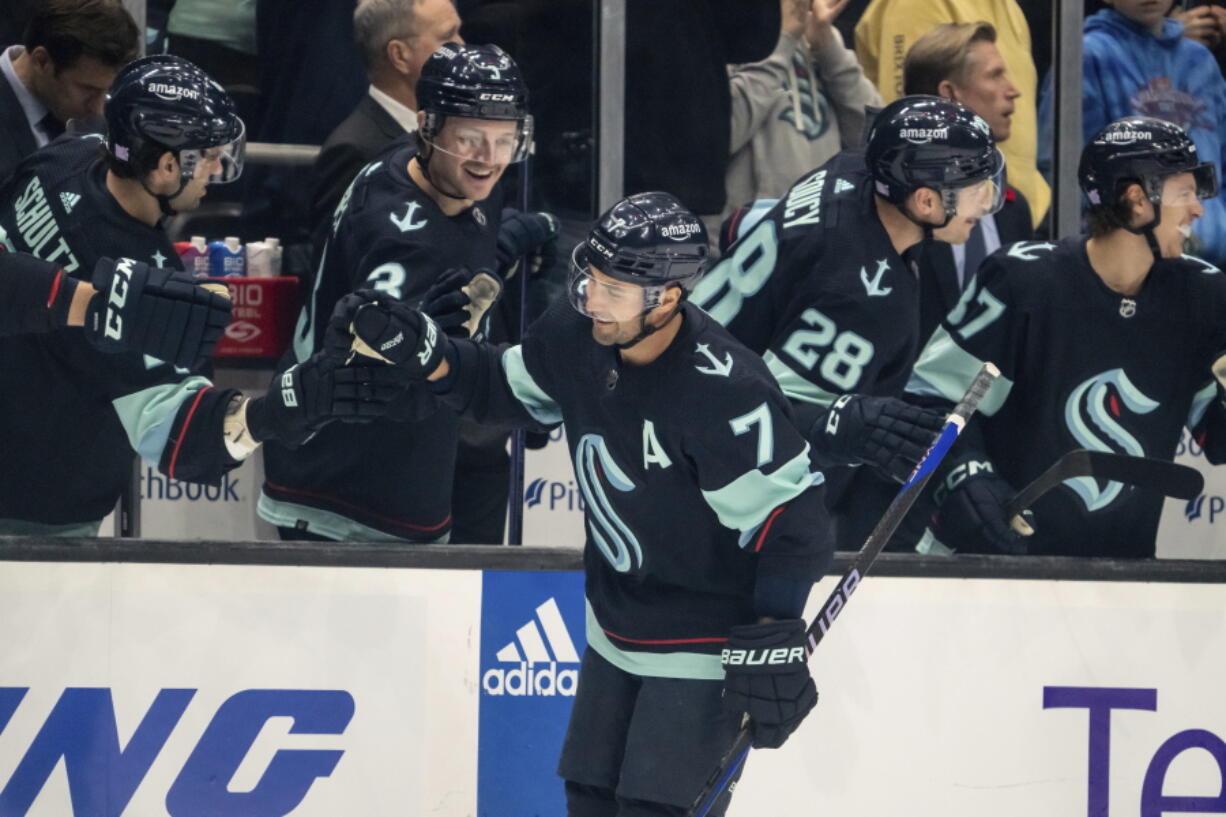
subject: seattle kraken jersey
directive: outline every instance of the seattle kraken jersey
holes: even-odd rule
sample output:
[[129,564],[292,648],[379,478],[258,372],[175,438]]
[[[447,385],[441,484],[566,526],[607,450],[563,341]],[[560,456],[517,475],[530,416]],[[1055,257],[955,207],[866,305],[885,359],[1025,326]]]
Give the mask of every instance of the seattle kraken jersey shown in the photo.
[[617,350],[594,342],[590,323],[561,298],[531,327],[524,341],[496,358],[491,348],[459,341],[458,377],[481,380],[481,387],[454,387],[449,401],[479,419],[509,420],[516,417],[542,424],[564,422],[578,484],[586,504],[586,588],[589,604],[588,643],[610,661],[631,672],[648,675],[722,678],[717,655],[732,626],[755,621],[754,590],[757,571],[801,580],[818,578],[829,563],[831,544],[820,484],[823,477],[813,469],[809,446],[793,425],[790,407],[762,362],[695,306],[686,303],[680,332],[660,357],[643,367],[620,364]]
[[[1183,427],[1198,428],[1217,391],[1209,367],[1226,346],[1226,278],[1216,268],[1190,256],[1156,262],[1136,296],[1123,296],[1107,287],[1089,264],[1083,236],[1055,243],[1022,241],[997,251],[983,263],[975,281],[933,335],[916,364],[908,392],[956,402],[982,361],[993,361],[1003,373],[980,406],[965,442],[982,446],[1000,474],[1016,489],[1022,488],[1069,450],[1081,448],[1172,460]],[[1069,480],[1034,504],[1038,530],[1026,540],[1031,553],[1123,557],[1152,557],[1162,501],[1157,494],[1086,477]]]
[[784,391],[791,399],[827,406],[841,394],[852,392],[879,395],[900,394],[918,346],[918,284],[912,259],[899,257],[876,214],[872,182],[859,151],[842,153],[798,181],[781,200],[730,248],[730,253],[700,281],[692,299],[750,349],[761,354]]
[[[301,526],[334,539],[434,541],[447,535],[450,529],[450,502],[458,436],[458,417],[413,389],[394,407],[388,418],[361,425],[333,423],[297,450],[271,444],[265,447],[266,480],[259,513],[268,521],[287,527]],[[336,208],[309,298],[298,321],[293,350],[282,362],[283,367],[307,358],[322,345],[323,333],[337,300],[356,289],[370,288],[415,304],[446,269],[457,267],[496,269],[496,233],[501,211],[501,187],[491,197],[454,216],[447,216],[412,180],[406,168],[416,149],[414,140],[397,141],[356,176]]]
[[[138,353],[103,354],[92,347],[77,327],[44,334],[0,339],[0,451],[4,451],[0,480],[0,519],[17,519],[49,524],[85,523],[102,519],[113,507],[129,477],[133,450],[178,478],[212,481],[233,464],[224,455],[219,414],[211,404],[224,395],[207,381]],[[67,274],[87,282],[99,257],[131,257],[157,266],[182,267],[164,232],[137,220],[124,211],[105,188],[106,168],[99,152],[99,136],[65,137],[27,157],[0,190],[0,239],[10,250],[28,253],[61,266]],[[208,391],[207,406],[193,413],[193,421],[178,411]],[[215,420],[216,441],[205,455],[196,443]]]

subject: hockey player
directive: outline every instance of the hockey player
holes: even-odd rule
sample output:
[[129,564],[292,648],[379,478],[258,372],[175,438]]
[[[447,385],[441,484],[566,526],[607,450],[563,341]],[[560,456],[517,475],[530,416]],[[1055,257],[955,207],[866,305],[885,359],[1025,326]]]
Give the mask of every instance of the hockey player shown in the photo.
[[[762,360],[686,299],[704,269],[708,242],[703,224],[667,193],[643,193],[618,203],[605,213],[573,253],[569,304],[559,299],[530,329],[522,344],[506,349],[446,338],[429,318],[394,301],[357,305],[354,333],[376,349],[390,345],[389,357],[416,378],[432,377],[443,400],[481,421],[566,426],[577,480],[586,503],[587,649],[560,766],[571,816],[683,815],[749,713],[756,746],[779,747],[817,701],[804,653],[804,622],[799,618],[811,583],[828,567],[832,551],[821,481],[789,406]],[[746,655],[777,657],[777,661],[745,660]]]
[[[986,121],[960,104],[932,96],[910,96],[896,101],[880,111],[863,150],[846,151],[802,178],[755,225],[744,233],[695,291],[693,300],[749,348],[761,354],[787,396],[797,404],[797,424],[806,431],[822,467],[867,464],[900,482],[904,480],[941,426],[941,418],[903,403],[900,398],[920,343],[917,256],[921,243],[936,235],[951,244],[965,242],[978,218],[1001,207],[1003,162]],[[830,500],[842,547],[861,545],[897,487],[873,473],[839,468],[831,473]]]
[[[499,218],[503,208],[499,180],[508,165],[524,159],[530,146],[533,120],[527,109],[528,93],[515,62],[497,46],[447,43],[426,61],[417,85],[418,141],[398,142],[357,175],[336,209],[314,284],[300,318],[289,360],[305,360],[325,343],[331,309],[346,293],[369,287],[387,297],[423,306],[449,329],[475,334],[483,325],[482,317],[497,297],[501,284],[488,270],[496,269]],[[259,516],[279,527],[285,538],[322,538],[335,540],[432,542],[447,541],[451,524],[450,505],[459,429],[456,413],[438,406],[429,394],[409,392],[385,419],[364,427],[331,427],[300,449],[271,446],[265,451],[266,479],[258,505]],[[532,247],[512,247],[509,256],[518,258]]]
[[[230,298],[199,286],[188,274],[170,269],[151,268],[132,259],[99,259],[90,281],[79,280],[65,273],[62,268],[24,253],[11,253],[0,250],[0,335],[50,332],[69,326],[85,328],[85,336],[96,348],[139,352],[187,368],[210,356],[231,316]],[[124,295],[138,305],[131,320],[112,326],[103,321],[109,293],[118,266],[122,264],[128,292]]]
[[994,361],[1003,372],[946,462],[944,483],[936,490],[935,542],[926,537],[920,547],[938,551],[941,544],[964,551],[1152,558],[1162,501],[1160,496],[1088,477],[1071,479],[1036,502],[1031,536],[1020,535],[1005,517],[1004,506],[1016,492],[1072,448],[1083,448],[1171,460],[1185,425],[1201,443],[1210,462],[1226,462],[1226,408],[1210,367],[1226,348],[1226,277],[1206,262],[1181,253],[1195,220],[1204,214],[1203,200],[1217,195],[1217,175],[1178,125],[1140,117],[1120,119],[1104,128],[1083,150],[1078,176],[1089,203],[1089,234],[1050,242],[1020,242],[998,250],[985,261],[974,287],[966,292],[921,353],[907,390],[921,399],[956,400],[954,383],[980,360]]
[[[5,466],[0,475],[0,533],[93,535],[129,480],[134,451],[172,478],[214,484],[252,450],[255,442],[277,434],[303,438],[335,414],[376,414],[383,395],[366,396],[379,382],[396,380],[383,369],[337,370],[316,360],[273,388],[272,397],[246,401],[238,391],[214,388],[206,378],[139,352],[105,353],[85,336],[110,349],[122,347],[141,323],[148,325],[155,302],[146,296],[168,278],[145,264],[177,266],[179,259],[159,226],[163,214],[195,208],[210,182],[236,178],[242,167],[243,127],[227,94],[202,71],[178,57],[158,56],[132,62],[115,78],[105,108],[109,137],[64,137],[26,158],[0,192],[0,239],[9,251],[27,253],[54,264],[76,279],[93,272],[104,297],[96,300],[89,328],[0,338],[0,444]],[[194,308],[195,292],[147,340],[184,363],[184,347],[175,332],[189,339],[208,333],[210,310]],[[99,260],[104,257],[122,259],[109,268]]]

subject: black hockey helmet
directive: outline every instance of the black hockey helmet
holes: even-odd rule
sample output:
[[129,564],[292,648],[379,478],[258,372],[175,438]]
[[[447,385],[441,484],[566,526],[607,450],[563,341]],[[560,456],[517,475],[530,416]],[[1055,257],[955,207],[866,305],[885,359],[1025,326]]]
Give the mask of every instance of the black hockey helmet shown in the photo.
[[528,90],[519,67],[509,55],[496,45],[474,45],[447,43],[438,48],[425,62],[416,86],[417,108],[426,114],[421,135],[428,143],[434,143],[448,115],[481,120],[515,121],[519,124],[516,141],[510,161],[517,162],[526,157],[532,142],[533,119],[528,110]]
[[935,96],[914,95],[901,98],[883,108],[874,121],[868,136],[865,154],[866,163],[878,194],[900,208],[911,193],[920,188],[929,188],[941,194],[945,206],[946,224],[955,215],[957,204],[957,190],[990,180],[995,186],[987,212],[996,212],[1003,202],[1004,184],[1003,180],[1004,160],[985,120],[961,104]]
[[634,306],[641,315],[658,306],[665,289],[676,285],[686,293],[691,292],[707,268],[709,250],[706,226],[673,196],[663,192],[647,192],[633,195],[618,202],[600,216],[585,239],[573,250],[569,291],[572,304],[583,314],[594,316],[588,307],[588,295],[594,279],[590,271],[594,268],[607,277],[643,289],[642,302]]
[[[1145,117],[1126,117],[1105,126],[1083,149],[1078,168],[1078,181],[1092,207],[1101,207],[1120,226],[1133,232],[1141,233],[1158,225],[1164,178],[1186,172],[1194,175],[1197,198],[1205,199],[1218,195],[1218,181],[1214,165],[1200,160],[1195,145],[1180,126],[1160,119]],[[1115,211],[1119,196],[1130,183],[1138,183],[1155,207],[1155,221],[1141,227],[1130,227]]]
[[208,179],[212,183],[230,182],[241,176],[245,146],[245,127],[229,94],[205,72],[183,58],[171,55],[155,55],[132,61],[120,71],[110,87],[104,113],[107,125],[107,150],[117,162],[128,163],[146,145],[174,152],[179,160],[184,183],[192,177],[201,158],[220,158],[221,168]]

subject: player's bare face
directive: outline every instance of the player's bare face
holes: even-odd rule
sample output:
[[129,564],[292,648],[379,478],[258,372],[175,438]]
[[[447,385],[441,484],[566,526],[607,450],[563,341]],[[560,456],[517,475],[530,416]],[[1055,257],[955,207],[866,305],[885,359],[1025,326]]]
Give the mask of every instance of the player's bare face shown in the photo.
[[221,172],[222,163],[219,149],[210,149],[204,152],[202,159],[195,165],[193,177],[189,180],[180,193],[171,199],[171,207],[178,212],[187,212],[197,209],[207,192],[210,177]]
[[606,346],[628,342],[641,333],[645,302],[644,288],[616,280],[594,268],[589,268],[589,276],[584,285],[586,312],[593,322],[592,335],[596,342]]
[[476,120],[458,117],[448,117],[435,142],[436,151],[430,159],[431,177],[437,185],[454,195],[476,201],[487,198],[514,156],[518,140],[518,125],[513,121]]
[[1164,179],[1161,200],[1161,215],[1159,223],[1153,230],[1163,257],[1177,257],[1185,251],[1187,242],[1191,236],[1193,223],[1204,214],[1204,208],[1198,194],[1195,178],[1192,173],[1180,173]]

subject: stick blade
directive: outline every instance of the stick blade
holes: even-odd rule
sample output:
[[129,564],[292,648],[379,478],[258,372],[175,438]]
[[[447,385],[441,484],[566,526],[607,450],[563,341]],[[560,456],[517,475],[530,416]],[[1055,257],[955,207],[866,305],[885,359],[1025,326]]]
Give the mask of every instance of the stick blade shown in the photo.
[[1204,491],[1204,475],[1199,471],[1190,467],[1167,461],[1101,452],[1088,452],[1093,476],[1103,480],[1120,482],[1156,491],[1166,496],[1186,500],[1194,498]]

